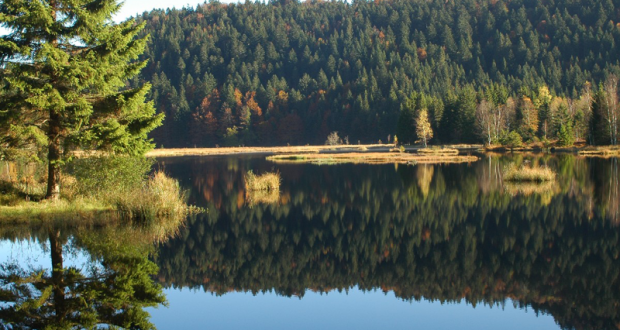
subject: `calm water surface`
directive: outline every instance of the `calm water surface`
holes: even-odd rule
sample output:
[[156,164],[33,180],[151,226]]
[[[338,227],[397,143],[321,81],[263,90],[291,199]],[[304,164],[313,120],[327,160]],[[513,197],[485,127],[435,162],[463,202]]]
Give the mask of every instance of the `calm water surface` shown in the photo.
[[[162,244],[148,258],[160,268],[153,282],[163,285],[169,307],[148,308],[153,323],[160,329],[195,328],[235,329],[242,328],[284,329],[348,328],[519,329],[617,329],[620,325],[620,186],[617,159],[590,159],[562,156],[483,157],[478,163],[453,165],[344,165],[278,164],[265,161],[263,156],[158,159],[157,166],[179,180],[189,192],[189,202],[207,208],[209,213],[191,217],[177,236]],[[0,247],[0,260],[30,260],[33,264],[47,262],[51,244],[45,233],[7,233]],[[547,184],[511,184],[502,180],[502,169],[510,162],[551,166],[558,174],[557,181]],[[247,194],[242,176],[250,169],[259,174],[271,170],[280,171],[282,182],[280,194]],[[74,248],[66,248],[63,255],[79,264],[91,259],[89,244],[66,236]]]

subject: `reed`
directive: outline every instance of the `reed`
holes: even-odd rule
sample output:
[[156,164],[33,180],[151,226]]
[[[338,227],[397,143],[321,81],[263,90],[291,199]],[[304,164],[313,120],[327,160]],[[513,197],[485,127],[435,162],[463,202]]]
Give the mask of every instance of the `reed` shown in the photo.
[[505,168],[503,177],[505,181],[523,181],[540,182],[551,181],[555,180],[556,174],[550,168],[546,167],[538,167],[522,166],[518,167],[512,163]]
[[345,153],[304,154],[272,155],[265,158],[269,161],[281,163],[308,163],[321,165],[351,163],[356,164],[437,164],[453,163],[474,162],[478,160],[477,156],[444,154],[432,155],[422,155],[403,152],[368,152],[364,153],[358,152],[349,152]]
[[117,196],[116,207],[122,218],[136,222],[141,222],[150,223],[157,219],[167,218],[180,219],[184,219],[189,213],[202,211],[200,209],[190,206],[185,203],[185,194],[181,189],[177,181],[165,175],[165,173],[158,171],[152,175],[144,186],[138,189],[130,190],[124,194]]
[[590,147],[583,149],[579,151],[578,152],[579,155],[590,156],[616,156],[620,155],[620,147],[618,146],[601,146],[599,147]]
[[280,174],[277,172],[268,172],[261,175],[255,175],[251,170],[246,173],[245,178],[245,186],[247,191],[275,191],[279,192],[281,180]]
[[428,155],[457,155],[459,154],[459,150],[451,148],[424,148],[417,150],[418,155],[419,154]]

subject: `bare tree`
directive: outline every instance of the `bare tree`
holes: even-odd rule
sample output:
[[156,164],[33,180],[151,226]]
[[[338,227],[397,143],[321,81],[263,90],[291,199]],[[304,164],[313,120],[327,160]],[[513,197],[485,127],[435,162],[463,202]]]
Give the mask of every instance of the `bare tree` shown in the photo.
[[492,110],[493,106],[492,103],[486,100],[482,100],[482,102],[478,104],[476,111],[476,127],[477,125],[479,135],[486,141],[487,145],[490,145],[492,142]]
[[610,138],[610,145],[616,145],[618,141],[618,118],[619,114],[618,97],[618,78],[612,74],[607,80],[604,86],[605,92],[606,112],[605,112]]

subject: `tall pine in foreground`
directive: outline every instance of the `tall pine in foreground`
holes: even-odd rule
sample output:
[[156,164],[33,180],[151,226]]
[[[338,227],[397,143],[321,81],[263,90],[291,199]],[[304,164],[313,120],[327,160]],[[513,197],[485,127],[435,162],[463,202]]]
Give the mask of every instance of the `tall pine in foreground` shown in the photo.
[[10,31],[0,38],[0,131],[21,134],[21,140],[29,139],[41,142],[46,149],[48,161],[48,184],[46,198],[57,199],[60,193],[60,166],[70,157],[70,151],[80,148],[87,150],[104,150],[115,153],[141,154],[153,147],[146,134],[161,124],[164,115],[156,115],[151,102],[145,102],[145,97],[150,88],[148,83],[132,89],[126,87],[127,80],[139,73],[146,63],[135,61],[144,50],[147,37],[135,38],[144,25],[130,20],[117,25],[113,23],[112,16],[120,7],[116,0],[5,0],[0,3],[0,25]]

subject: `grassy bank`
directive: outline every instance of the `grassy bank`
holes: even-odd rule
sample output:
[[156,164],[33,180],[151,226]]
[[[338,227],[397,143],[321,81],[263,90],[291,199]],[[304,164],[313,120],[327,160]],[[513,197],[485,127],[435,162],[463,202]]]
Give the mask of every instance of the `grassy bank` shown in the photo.
[[[237,154],[249,154],[253,153],[272,154],[295,154],[318,153],[334,153],[357,152],[384,152],[396,147],[394,144],[367,144],[365,145],[328,145],[306,146],[289,146],[267,147],[234,147],[212,148],[195,148],[155,149],[147,153],[147,157],[168,157],[191,156],[226,155]],[[464,150],[477,150],[482,148],[482,145],[472,145],[461,144],[445,146],[443,150],[447,149]],[[416,146],[406,146],[405,150],[413,150],[419,148]]]
[[145,224],[165,218],[183,221],[189,213],[202,211],[185,203],[185,197],[176,180],[168,177],[162,172],[157,172],[152,175],[148,175],[153,162],[143,158],[117,157],[95,157],[77,160],[65,168],[61,177],[61,197],[57,200],[43,200],[46,182],[45,177],[40,177],[40,171],[31,169],[26,166],[20,166],[3,162],[4,167],[0,174],[0,223],[48,222],[81,221],[100,223],[119,221]]
[[343,163],[366,164],[431,164],[454,163],[473,162],[478,160],[476,156],[443,155],[422,155],[407,153],[390,153],[384,152],[380,153],[376,152],[363,153],[352,152],[348,153],[312,154],[273,155],[266,158],[270,161],[284,163],[301,163],[324,164],[339,164]]

